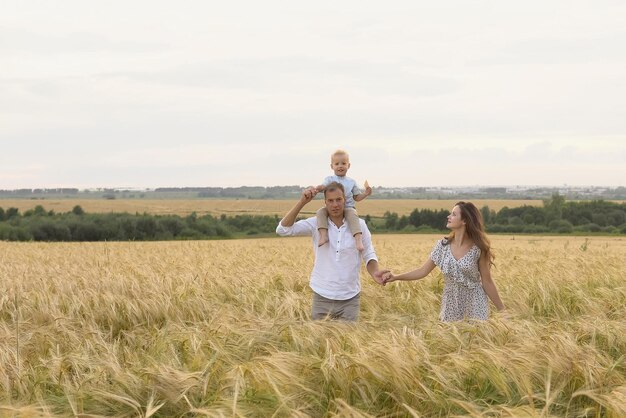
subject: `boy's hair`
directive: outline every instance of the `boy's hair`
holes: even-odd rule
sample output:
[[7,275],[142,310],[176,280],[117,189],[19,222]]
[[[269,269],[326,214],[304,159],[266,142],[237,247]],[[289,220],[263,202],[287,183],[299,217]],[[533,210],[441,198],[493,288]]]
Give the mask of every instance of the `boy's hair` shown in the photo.
[[340,189],[345,198],[345,190],[342,184],[341,184],[337,182],[330,182],[332,183],[328,184],[324,190],[324,197],[326,198],[327,191],[328,192],[332,192]]
[[349,162],[349,155],[347,151],[340,149],[338,149],[332,153],[331,156],[331,163],[334,157],[338,155],[345,155]]

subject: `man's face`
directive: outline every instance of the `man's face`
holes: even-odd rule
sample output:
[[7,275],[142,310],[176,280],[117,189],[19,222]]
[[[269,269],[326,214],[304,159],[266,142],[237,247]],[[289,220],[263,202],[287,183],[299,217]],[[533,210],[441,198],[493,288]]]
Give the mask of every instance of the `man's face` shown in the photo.
[[326,208],[330,216],[341,216],[343,213],[345,202],[344,193],[340,190],[334,190],[326,192],[325,201]]

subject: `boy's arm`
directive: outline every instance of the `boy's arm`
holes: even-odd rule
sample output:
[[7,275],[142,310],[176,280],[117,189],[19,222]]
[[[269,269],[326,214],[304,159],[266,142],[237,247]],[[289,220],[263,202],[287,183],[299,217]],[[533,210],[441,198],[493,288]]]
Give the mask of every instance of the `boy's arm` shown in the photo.
[[365,192],[353,196],[354,200],[358,202],[364,200],[364,199],[372,194],[372,188],[371,188],[366,179],[365,184]]
[[334,181],[331,175],[327,177],[325,177],[323,181],[320,185],[314,187],[317,193],[323,192],[326,188],[327,185]]

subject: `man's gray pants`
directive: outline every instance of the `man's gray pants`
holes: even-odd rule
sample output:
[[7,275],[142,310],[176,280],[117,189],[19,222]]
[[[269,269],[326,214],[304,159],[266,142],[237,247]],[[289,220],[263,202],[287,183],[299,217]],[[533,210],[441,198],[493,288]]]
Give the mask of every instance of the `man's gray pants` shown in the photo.
[[314,292],[313,291],[312,314],[312,320],[322,320],[327,318],[332,319],[336,319],[348,321],[357,321],[358,319],[360,308],[360,293],[350,299],[344,300],[334,300],[326,298]]

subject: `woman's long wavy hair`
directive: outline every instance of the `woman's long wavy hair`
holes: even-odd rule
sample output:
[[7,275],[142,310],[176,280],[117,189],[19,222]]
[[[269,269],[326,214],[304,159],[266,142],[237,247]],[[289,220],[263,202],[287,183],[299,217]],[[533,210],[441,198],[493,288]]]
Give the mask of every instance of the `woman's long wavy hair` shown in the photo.
[[[481,212],[478,209],[473,203],[461,201],[455,204],[455,206],[459,207],[461,214],[461,219],[465,222],[466,232],[468,236],[481,250],[481,257],[486,257],[489,261],[490,265],[494,265],[495,256],[491,250],[491,245],[485,231],[484,222]],[[450,241],[454,238],[454,230],[448,235],[447,240]]]

